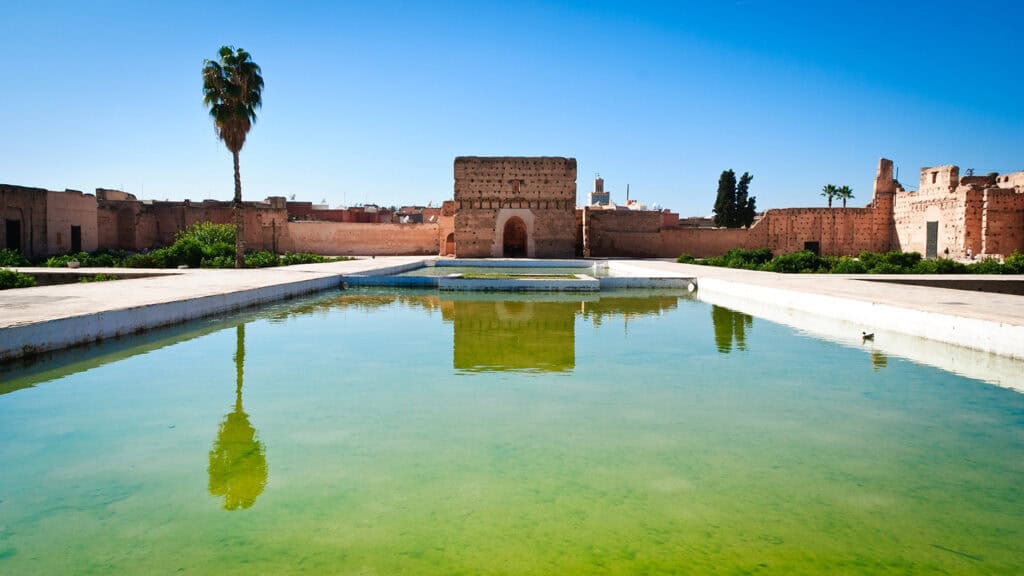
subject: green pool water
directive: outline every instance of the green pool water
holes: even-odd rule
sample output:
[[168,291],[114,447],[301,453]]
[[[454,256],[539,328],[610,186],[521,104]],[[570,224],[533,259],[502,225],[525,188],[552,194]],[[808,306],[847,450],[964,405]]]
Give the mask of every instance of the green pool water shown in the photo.
[[798,335],[788,328],[672,293],[511,296],[365,290],[336,292],[63,353],[26,366],[5,366],[0,380],[0,574],[1019,574],[1024,572],[1024,395],[875,352]]

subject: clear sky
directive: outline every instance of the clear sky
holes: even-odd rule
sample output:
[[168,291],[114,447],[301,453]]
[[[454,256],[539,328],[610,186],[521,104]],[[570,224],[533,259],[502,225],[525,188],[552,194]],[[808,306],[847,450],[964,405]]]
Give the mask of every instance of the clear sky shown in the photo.
[[274,194],[337,204],[436,204],[452,196],[452,161],[457,155],[548,155],[577,157],[580,204],[599,171],[614,199],[622,203],[627,182],[633,197],[690,215],[709,215],[721,170],[751,171],[759,208],[824,205],[819,190],[827,183],[854,187],[854,207],[869,202],[878,157],[892,157],[907,188],[917,188],[919,167],[951,163],[980,172],[1024,170],[1024,47],[1018,30],[1024,14],[1019,2],[917,2],[744,0],[691,2],[280,2],[62,2],[2,0],[0,27],[0,182],[53,189],[111,187],[154,199],[231,199],[233,186],[230,154],[217,139],[202,103],[200,69],[223,43],[245,48],[263,68],[265,104],[241,154],[244,199],[257,200]]

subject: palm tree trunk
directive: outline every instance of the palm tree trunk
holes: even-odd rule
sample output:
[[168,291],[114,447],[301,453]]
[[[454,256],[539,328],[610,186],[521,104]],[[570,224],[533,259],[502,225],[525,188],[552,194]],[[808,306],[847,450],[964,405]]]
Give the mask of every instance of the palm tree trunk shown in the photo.
[[244,216],[243,212],[239,160],[239,151],[232,151],[234,168],[234,182],[235,188],[233,206],[233,211],[234,223],[236,227],[235,260],[235,268],[244,268],[244,254],[245,250],[244,233]]

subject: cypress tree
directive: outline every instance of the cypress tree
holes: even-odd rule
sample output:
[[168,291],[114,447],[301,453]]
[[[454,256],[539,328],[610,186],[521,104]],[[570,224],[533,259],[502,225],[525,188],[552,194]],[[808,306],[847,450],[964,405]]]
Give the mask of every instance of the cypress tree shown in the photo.
[[756,210],[756,197],[749,197],[749,185],[754,177],[745,171],[738,182],[736,196],[736,211],[737,217],[734,223],[734,227],[749,227],[753,222]]
[[730,169],[722,171],[719,181],[717,196],[714,207],[714,224],[718,227],[733,227],[736,209],[736,179],[734,171]]

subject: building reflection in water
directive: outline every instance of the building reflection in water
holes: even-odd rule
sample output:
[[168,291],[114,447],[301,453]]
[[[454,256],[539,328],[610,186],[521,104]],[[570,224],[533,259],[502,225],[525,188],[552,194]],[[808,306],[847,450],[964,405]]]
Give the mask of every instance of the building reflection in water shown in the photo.
[[746,331],[752,327],[753,316],[715,305],[712,305],[711,313],[714,329],[715,340],[717,348],[720,353],[729,353],[733,350],[733,346],[740,350],[746,351]]
[[208,490],[212,496],[224,498],[223,507],[227,510],[247,509],[253,505],[266,486],[268,475],[268,468],[264,447],[243,408],[242,391],[244,377],[245,327],[243,323],[236,328],[236,351],[234,358],[236,369],[236,397],[234,410],[226,415],[220,426],[209,456],[208,474],[209,478]]

